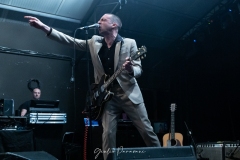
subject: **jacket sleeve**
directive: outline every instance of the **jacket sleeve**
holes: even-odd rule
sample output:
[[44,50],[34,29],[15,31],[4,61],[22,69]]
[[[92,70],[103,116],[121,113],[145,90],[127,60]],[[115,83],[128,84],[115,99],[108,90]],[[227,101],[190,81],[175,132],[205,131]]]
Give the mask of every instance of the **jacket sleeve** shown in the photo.
[[[54,29],[52,29],[52,31],[50,35],[48,35],[48,39],[49,38],[62,44],[67,45],[71,47],[74,47],[75,44],[76,49],[84,51],[86,47],[86,41],[81,39],[77,39],[63,33]],[[88,41],[90,41],[89,39]]]
[[[133,76],[137,78],[141,76],[142,72],[143,72],[141,64],[141,59],[139,58],[137,59],[132,61],[133,63]],[[137,45],[135,40],[133,40],[131,46],[131,55],[136,53],[138,50]]]

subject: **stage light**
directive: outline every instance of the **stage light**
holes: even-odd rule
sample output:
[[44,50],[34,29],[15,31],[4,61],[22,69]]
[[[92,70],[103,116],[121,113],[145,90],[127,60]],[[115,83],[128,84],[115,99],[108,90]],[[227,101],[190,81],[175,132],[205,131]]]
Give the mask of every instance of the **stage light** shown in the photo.
[[209,26],[212,22],[213,24],[213,20],[211,19],[212,20],[208,20],[208,21]]

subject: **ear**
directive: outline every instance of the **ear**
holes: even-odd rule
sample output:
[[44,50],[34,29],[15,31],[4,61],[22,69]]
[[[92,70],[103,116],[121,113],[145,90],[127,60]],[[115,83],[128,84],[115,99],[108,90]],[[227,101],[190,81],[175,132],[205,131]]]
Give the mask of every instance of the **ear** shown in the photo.
[[115,23],[113,23],[112,26],[112,28],[117,28],[117,24]]

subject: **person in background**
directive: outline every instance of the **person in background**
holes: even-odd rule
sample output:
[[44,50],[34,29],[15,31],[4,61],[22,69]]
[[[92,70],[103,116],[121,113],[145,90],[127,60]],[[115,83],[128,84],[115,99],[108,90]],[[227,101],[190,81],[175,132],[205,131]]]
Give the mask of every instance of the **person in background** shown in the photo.
[[[28,83],[28,88],[31,92],[32,96],[32,100],[39,100],[41,96],[41,92],[40,85],[39,81],[35,79],[31,79]],[[20,105],[18,111],[20,112],[20,116],[25,116],[29,113],[29,109],[31,104],[31,100],[29,100]],[[35,82],[37,85],[37,87],[32,88],[34,87],[32,87],[32,82]]]
[[[19,109],[20,113],[20,116],[25,116],[29,111],[30,106],[31,102],[31,100],[30,100],[28,101],[27,101],[20,105]],[[35,100],[39,100],[41,96],[41,90],[39,88],[35,88],[34,90],[33,88],[32,95],[32,99]]]

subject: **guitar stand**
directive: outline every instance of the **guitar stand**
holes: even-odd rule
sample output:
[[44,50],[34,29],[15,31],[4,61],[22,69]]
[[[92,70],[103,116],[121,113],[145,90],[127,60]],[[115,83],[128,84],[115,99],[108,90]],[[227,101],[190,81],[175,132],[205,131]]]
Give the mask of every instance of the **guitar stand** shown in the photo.
[[197,156],[196,152],[197,148],[194,140],[192,136],[192,133],[189,129],[185,121],[184,121],[186,128],[188,132],[188,136],[190,137],[194,148],[195,154]]

